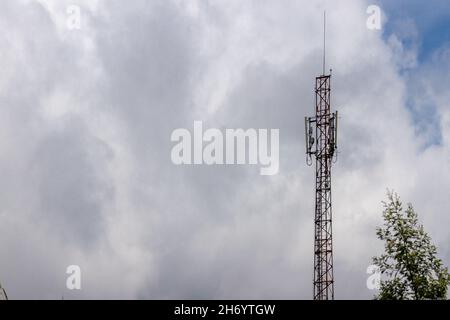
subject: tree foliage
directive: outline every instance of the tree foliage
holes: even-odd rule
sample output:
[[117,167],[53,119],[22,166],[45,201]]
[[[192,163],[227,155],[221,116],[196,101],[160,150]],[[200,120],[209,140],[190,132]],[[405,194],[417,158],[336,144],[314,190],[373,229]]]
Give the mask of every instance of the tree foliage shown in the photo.
[[380,285],[378,299],[400,300],[439,299],[446,299],[448,286],[450,282],[450,276],[447,268],[443,266],[442,262],[437,256],[437,247],[433,245],[429,236],[424,230],[423,226],[419,224],[418,217],[411,204],[408,204],[406,210],[403,210],[402,203],[399,197],[396,193],[388,191],[388,201],[383,203],[384,208],[383,213],[384,224],[376,230],[377,235],[385,244],[385,252],[378,257],[373,258],[374,264],[378,266],[383,276]]

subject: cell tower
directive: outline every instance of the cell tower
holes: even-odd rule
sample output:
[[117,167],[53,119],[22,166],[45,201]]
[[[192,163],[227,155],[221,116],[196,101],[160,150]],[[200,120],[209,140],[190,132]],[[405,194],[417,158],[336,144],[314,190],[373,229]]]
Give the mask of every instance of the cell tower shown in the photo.
[[315,178],[316,182],[315,211],[314,264],[314,287],[313,294],[314,300],[334,300],[334,294],[333,259],[332,236],[332,210],[331,187],[331,168],[336,159],[337,153],[337,131],[338,115],[337,111],[331,114],[331,107],[330,98],[331,88],[330,84],[331,78],[331,73],[325,76],[325,13],[324,16],[324,46],[323,71],[322,75],[316,77],[315,86],[315,117],[305,117],[306,161],[310,167],[312,164],[312,156],[315,155],[316,165],[316,171]]

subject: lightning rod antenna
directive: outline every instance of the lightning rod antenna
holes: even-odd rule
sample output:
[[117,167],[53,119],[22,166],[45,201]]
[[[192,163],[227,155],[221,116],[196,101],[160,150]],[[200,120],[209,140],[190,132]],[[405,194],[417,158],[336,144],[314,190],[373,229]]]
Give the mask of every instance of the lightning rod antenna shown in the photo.
[[326,11],[324,11],[323,20],[324,24],[323,25],[323,75],[325,75],[325,70],[326,48]]

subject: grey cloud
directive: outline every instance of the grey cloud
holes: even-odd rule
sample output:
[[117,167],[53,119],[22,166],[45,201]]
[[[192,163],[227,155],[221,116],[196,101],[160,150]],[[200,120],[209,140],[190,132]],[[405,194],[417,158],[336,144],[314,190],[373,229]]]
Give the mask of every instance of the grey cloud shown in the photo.
[[31,182],[36,184],[39,201],[39,206],[34,216],[36,223],[47,220],[49,232],[59,234],[64,242],[90,247],[94,244],[103,233],[103,204],[113,201],[114,195],[114,188],[106,181],[102,181],[103,168],[113,155],[108,146],[88,135],[82,124],[78,123],[77,119],[73,119],[59,132],[51,131],[39,144],[35,153],[35,157],[31,160],[32,165],[31,176]]

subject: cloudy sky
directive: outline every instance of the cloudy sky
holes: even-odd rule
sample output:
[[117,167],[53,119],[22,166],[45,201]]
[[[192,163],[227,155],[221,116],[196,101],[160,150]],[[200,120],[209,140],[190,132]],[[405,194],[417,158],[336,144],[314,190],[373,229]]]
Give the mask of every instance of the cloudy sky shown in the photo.
[[[366,288],[367,270],[373,256],[382,252],[382,243],[376,238],[375,229],[381,222],[382,201],[387,188],[394,188],[405,202],[412,202],[446,265],[450,265],[450,196],[450,90],[450,4],[446,1],[402,1],[210,0],[88,0],[1,0],[0,7],[0,280],[10,298],[75,299],[90,298],[211,298],[310,299],[312,295],[313,252],[314,169],[305,165],[303,117],[314,113],[314,77],[321,73],[322,35],[322,12],[327,9],[327,66],[333,69],[332,104],[340,113],[339,138],[339,158],[333,170],[335,298],[368,299],[377,293]],[[260,176],[258,166],[244,165],[210,166],[175,166],[170,159],[172,130],[180,127],[192,130],[194,120],[201,120],[207,128],[280,128],[280,170],[276,176]],[[78,264],[82,271],[82,290],[66,289],[66,267]],[[368,5],[378,5],[383,10],[381,31],[367,29]],[[80,9],[80,26],[73,28],[73,5]]]

